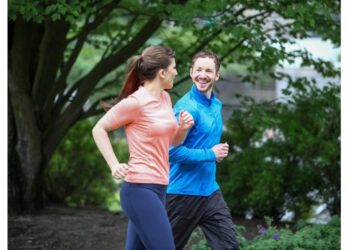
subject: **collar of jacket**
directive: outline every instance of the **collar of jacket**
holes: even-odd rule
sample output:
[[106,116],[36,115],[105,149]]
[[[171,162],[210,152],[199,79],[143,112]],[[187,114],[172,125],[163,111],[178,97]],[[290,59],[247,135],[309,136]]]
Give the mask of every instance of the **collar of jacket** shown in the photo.
[[213,101],[215,97],[214,93],[212,91],[211,96],[209,99],[202,93],[196,88],[195,84],[192,85],[191,93],[192,97],[197,101],[202,104],[206,106],[210,106]]

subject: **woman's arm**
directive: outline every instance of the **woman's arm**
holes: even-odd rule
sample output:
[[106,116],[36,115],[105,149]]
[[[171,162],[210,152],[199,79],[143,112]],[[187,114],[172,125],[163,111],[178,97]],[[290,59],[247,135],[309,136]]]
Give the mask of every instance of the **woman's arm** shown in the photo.
[[139,115],[141,109],[141,105],[138,102],[134,97],[131,96],[125,99],[124,99],[110,109],[97,123],[94,127],[92,131],[93,137],[98,148],[101,153],[106,161],[111,170],[113,176],[117,178],[124,178],[127,173],[128,169],[128,164],[120,164],[114,152],[111,142],[109,138],[108,133],[120,127],[131,123],[135,121]]
[[181,111],[179,115],[179,126],[173,138],[172,144],[170,145],[175,146],[176,146],[181,144],[185,138],[190,128],[194,125],[194,121],[192,116],[189,112],[185,111]]
[[109,131],[110,133],[113,129],[108,120],[104,118],[106,117],[102,117],[93,128],[92,132],[94,140],[99,150],[106,161],[111,170],[112,175],[117,178],[124,178],[126,175],[128,171],[128,165],[126,164],[120,164],[115,154],[110,140],[108,134]]

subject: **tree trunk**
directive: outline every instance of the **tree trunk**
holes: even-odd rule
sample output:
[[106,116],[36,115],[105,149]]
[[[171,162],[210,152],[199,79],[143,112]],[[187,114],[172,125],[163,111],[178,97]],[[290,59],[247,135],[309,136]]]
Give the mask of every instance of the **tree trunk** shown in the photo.
[[[60,90],[61,86],[56,88],[55,84],[61,84],[68,87],[67,83],[55,82],[60,72],[59,66],[63,63],[63,55],[67,44],[65,39],[70,26],[63,21],[52,22],[48,21],[43,24],[37,24],[26,21],[18,17],[15,21],[9,23],[9,66],[8,75],[9,97],[9,132],[8,136],[9,152],[8,158],[9,178],[9,210],[32,210],[42,207],[43,203],[42,195],[43,191],[41,187],[42,183],[41,173],[43,172],[59,143],[71,126],[84,115],[83,107],[95,87],[103,77],[122,64],[141,47],[158,28],[161,24],[161,19],[152,16],[144,25],[130,42],[118,51],[103,59],[86,75],[76,82],[72,87],[77,93],[73,96],[61,96],[62,100],[48,100],[50,90]],[[55,104],[59,106],[56,111]],[[56,104],[62,102],[62,106]]]
[[[11,176],[9,185],[9,189],[13,194],[11,201],[15,202],[13,209],[18,208],[28,210],[35,209],[41,206],[41,198],[37,189],[39,181],[40,166],[42,165],[42,156],[40,138],[41,138],[39,130],[36,124],[32,104],[26,93],[20,93],[20,91],[11,91],[10,95],[12,112],[11,116],[13,117],[9,123],[15,122],[11,126],[11,134],[9,134],[9,143],[11,143],[11,150],[9,150],[10,157],[9,168],[9,175]],[[21,198],[17,198],[19,194]]]
[[9,114],[9,143],[10,147],[9,154],[9,193],[10,209],[14,209],[18,208],[22,209],[31,210],[40,207],[40,196],[37,189],[39,172],[42,163],[41,140],[41,135],[35,112],[34,104],[31,98],[30,89],[30,71],[33,35],[33,30],[35,30],[35,24],[29,23],[19,20],[17,20],[14,26],[13,36],[13,40],[9,57],[8,85],[9,87]]
[[17,153],[15,149],[16,141],[16,131],[14,122],[13,111],[10,103],[8,103],[8,203],[9,211],[16,210],[14,211],[22,210],[24,206],[22,198],[23,196],[23,174],[21,171],[20,165]]

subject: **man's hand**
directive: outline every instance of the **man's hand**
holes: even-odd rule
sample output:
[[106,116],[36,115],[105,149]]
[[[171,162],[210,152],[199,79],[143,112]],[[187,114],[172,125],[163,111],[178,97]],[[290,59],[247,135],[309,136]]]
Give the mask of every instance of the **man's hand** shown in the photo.
[[216,161],[219,162],[220,162],[226,157],[227,157],[229,150],[229,145],[226,143],[221,143],[216,145],[211,149],[213,150],[216,157]]

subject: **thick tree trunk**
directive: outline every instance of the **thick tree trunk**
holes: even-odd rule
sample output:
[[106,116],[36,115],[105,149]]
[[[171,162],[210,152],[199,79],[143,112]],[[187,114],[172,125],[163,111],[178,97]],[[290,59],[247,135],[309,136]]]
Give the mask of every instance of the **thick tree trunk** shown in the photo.
[[[77,93],[73,96],[59,96],[64,99],[55,101],[51,97],[56,97],[60,93],[54,93],[68,84],[63,81],[57,81],[57,76],[61,73],[59,68],[63,61],[63,54],[67,45],[66,36],[70,26],[63,21],[47,21],[43,24],[36,24],[22,20],[18,17],[14,22],[10,23],[9,42],[9,68],[8,72],[9,100],[9,135],[8,139],[9,149],[9,209],[17,209],[32,210],[42,206],[42,180],[41,175],[48,163],[59,143],[71,126],[84,115],[83,107],[94,88],[103,77],[122,64],[141,47],[158,28],[161,24],[161,20],[154,16],[144,25],[130,42],[118,51],[103,59],[86,75],[76,82],[71,88]],[[66,67],[70,68],[77,56],[73,53],[72,62]],[[99,18],[97,23],[102,22],[103,18]],[[85,40],[88,35],[84,35],[81,39]],[[58,109],[54,108],[58,105]]]
[[13,201],[13,208],[29,210],[35,209],[41,206],[41,202],[40,191],[37,189],[39,181],[40,166],[42,165],[42,156],[40,138],[41,138],[40,133],[35,121],[35,116],[33,106],[27,94],[19,91],[11,91],[10,95],[13,118],[11,124],[14,120],[14,124],[10,126],[12,130],[9,140],[11,144],[9,152],[11,154],[9,160],[9,173],[11,182],[9,184],[9,191],[11,191],[11,204]]
[[21,171],[20,165],[17,153],[15,148],[16,142],[16,131],[13,114],[13,111],[10,103],[8,103],[8,203],[9,211],[14,211],[22,210],[24,206],[22,196],[23,198],[23,174]]
[[[8,73],[9,99],[10,125],[9,142],[11,150],[8,150],[12,157],[9,157],[9,172],[10,178],[9,189],[11,201],[13,208],[20,208],[30,210],[37,208],[40,204],[40,197],[37,189],[40,166],[42,165],[41,135],[35,112],[34,104],[31,98],[30,89],[30,71],[33,36],[33,30],[35,30],[35,25],[31,23],[27,23],[18,19],[14,25],[13,41],[9,57],[9,69]],[[21,198],[17,198],[19,194]]]

